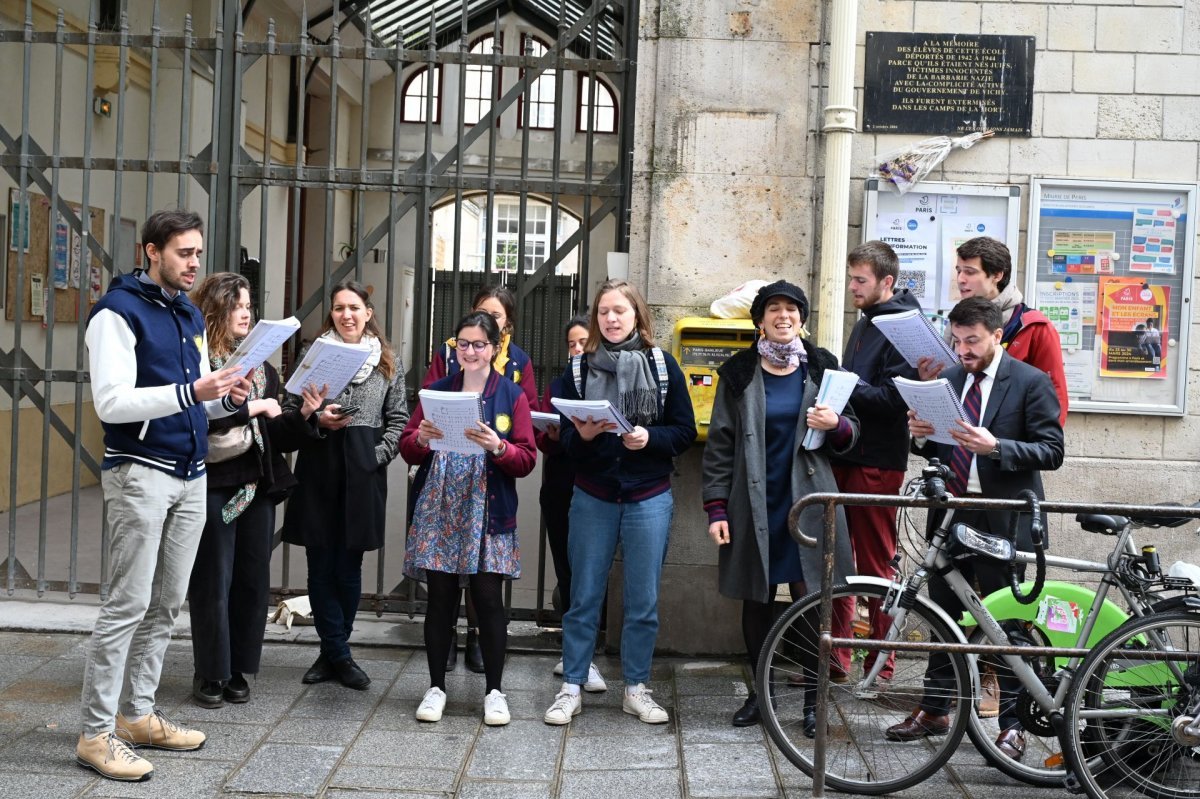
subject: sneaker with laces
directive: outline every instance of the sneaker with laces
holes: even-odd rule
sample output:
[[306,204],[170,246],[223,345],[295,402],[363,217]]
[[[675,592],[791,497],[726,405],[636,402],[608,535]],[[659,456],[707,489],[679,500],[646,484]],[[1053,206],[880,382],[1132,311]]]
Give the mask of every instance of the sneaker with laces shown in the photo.
[[511,719],[505,695],[498,690],[494,689],[485,696],[484,705],[484,714],[483,719],[486,726],[503,726],[508,724]]
[[607,685],[605,681],[594,663],[589,665],[589,670],[587,680],[582,687],[584,691],[595,693],[607,691]]
[[558,726],[569,724],[575,716],[581,712],[582,707],[580,695],[571,693],[563,689],[557,694],[553,703],[544,715],[544,722],[549,725]]
[[113,780],[138,782],[149,780],[153,773],[153,767],[148,761],[141,757],[115,732],[107,732],[91,737],[81,733],[76,750],[76,759],[79,764],[94,770],[103,776]]
[[648,724],[661,724],[669,721],[668,713],[651,698],[652,691],[639,682],[631,691],[627,690],[624,695],[623,704],[624,712],[638,716],[641,721]]
[[416,719],[423,722],[438,722],[442,717],[446,702],[446,693],[437,687],[430,687],[425,694],[416,712]]
[[553,675],[559,677],[563,676],[564,672],[564,663],[562,659],[560,659],[555,666],[553,670]]
[[116,720],[117,733],[134,747],[144,747],[176,751],[186,751],[197,750],[203,747],[206,741],[206,735],[202,732],[183,727],[167,718],[159,709],[141,718],[129,719],[118,713]]

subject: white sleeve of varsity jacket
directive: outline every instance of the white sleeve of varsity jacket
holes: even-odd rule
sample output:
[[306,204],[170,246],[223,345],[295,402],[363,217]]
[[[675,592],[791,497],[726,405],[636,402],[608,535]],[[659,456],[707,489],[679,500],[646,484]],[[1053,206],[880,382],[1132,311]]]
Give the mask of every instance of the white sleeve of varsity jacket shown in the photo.
[[137,387],[136,340],[132,330],[118,314],[108,310],[100,310],[89,322],[85,337],[88,349],[91,385],[95,410],[101,421],[114,424],[144,421],[167,416],[177,413],[197,403],[192,384],[172,384],[150,387]]

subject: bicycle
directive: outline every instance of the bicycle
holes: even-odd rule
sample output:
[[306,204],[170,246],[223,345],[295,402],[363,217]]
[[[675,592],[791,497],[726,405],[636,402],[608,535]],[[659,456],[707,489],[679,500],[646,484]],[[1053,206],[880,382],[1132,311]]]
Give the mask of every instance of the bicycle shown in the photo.
[[[924,686],[927,654],[910,650],[881,650],[878,655],[857,648],[852,651],[852,672],[845,683],[829,685],[825,783],[836,790],[872,795],[899,791],[923,781],[948,761],[971,724],[980,690],[976,656],[948,652],[949,685],[940,696],[951,704],[947,733],[911,744],[886,741],[883,730],[902,719],[926,697],[937,698],[935,689]],[[950,512],[932,536],[920,568],[908,579],[857,577],[834,588],[833,599],[851,599],[861,618],[863,609],[874,603],[893,619],[885,640],[920,641],[934,646],[968,643],[959,623],[920,592],[931,572],[945,569],[947,582],[967,607],[974,608],[979,636],[996,645],[1010,645],[1009,637],[952,562],[952,554],[966,552],[995,556],[1012,564],[1018,557],[1010,540],[980,533],[962,524],[953,524]],[[813,773],[813,742],[808,736],[815,699],[816,648],[820,593],[814,592],[794,602],[774,624],[763,647],[757,677],[759,694],[772,700],[760,703],[765,729],[786,758],[811,777]],[[1020,558],[1039,562],[1038,593],[1045,563],[1070,567],[1084,565],[1111,575],[1104,591],[1115,584],[1140,608],[1153,587],[1185,589],[1184,585],[1168,586],[1149,572],[1143,554],[1130,551],[1131,521],[1099,516],[1084,519],[1085,529],[1104,525],[1119,536],[1109,565],[1025,553]],[[1071,687],[1070,668],[1079,658],[1056,663],[1052,681],[1018,654],[1002,656],[1023,686],[1019,703],[1026,723],[1060,714]],[[1031,767],[1017,778],[1038,784],[1061,784],[1067,773],[1054,727],[1048,720],[1043,768]],[[932,460],[911,487],[922,496],[945,499],[945,467]],[[1089,640],[1102,615],[1112,623],[1111,609],[1082,618],[1077,638],[1080,646]],[[994,757],[1001,758],[990,737],[978,728],[972,736],[984,738]],[[869,635],[869,624],[859,617],[855,634]],[[1030,599],[1014,578],[1018,595]],[[1035,497],[1030,511],[1040,520]],[[1127,584],[1122,578],[1135,574],[1140,578]],[[1080,757],[1089,757],[1092,750],[1081,747]],[[1107,609],[1107,597],[1100,596],[1099,607]]]

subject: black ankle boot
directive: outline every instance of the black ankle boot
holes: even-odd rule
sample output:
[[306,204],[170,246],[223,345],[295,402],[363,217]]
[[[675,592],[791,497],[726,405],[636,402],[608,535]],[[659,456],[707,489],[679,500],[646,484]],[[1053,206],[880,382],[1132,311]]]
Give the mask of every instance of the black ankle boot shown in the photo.
[[223,695],[226,701],[233,703],[244,703],[248,701],[250,690],[248,683],[243,675],[237,672],[233,672],[230,679],[224,686],[223,691]]
[[760,719],[760,714],[756,692],[751,692],[740,709],[732,716],[732,725],[735,727],[748,727],[759,723]]
[[224,703],[223,688],[223,683],[219,681],[204,680],[199,677],[194,677],[193,684],[193,700],[201,707],[212,709],[221,707]]
[[485,670],[477,632],[474,628],[468,628],[464,658],[465,664],[468,669],[475,673],[483,673]]
[[457,660],[457,650],[458,632],[456,627],[452,633],[449,649],[446,661],[446,672],[452,671],[456,668]]

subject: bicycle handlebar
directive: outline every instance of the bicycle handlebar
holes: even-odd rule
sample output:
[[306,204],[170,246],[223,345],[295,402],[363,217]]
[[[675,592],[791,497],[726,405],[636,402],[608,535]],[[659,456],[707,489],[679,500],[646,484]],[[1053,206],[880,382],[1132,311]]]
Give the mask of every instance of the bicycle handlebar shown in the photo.
[[[1021,590],[1021,581],[1015,564],[1010,564],[1010,589],[1014,598],[1019,604],[1028,605],[1036,601],[1041,594],[1044,586],[1046,573],[1045,542],[1039,499],[1031,489],[1023,489],[1017,496],[1029,502],[1031,517],[1031,535],[1035,556],[1035,577],[1034,584],[1028,595]],[[1009,535],[1015,542],[1017,529],[1018,515],[1014,512],[1010,518]]]

